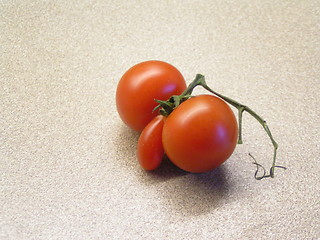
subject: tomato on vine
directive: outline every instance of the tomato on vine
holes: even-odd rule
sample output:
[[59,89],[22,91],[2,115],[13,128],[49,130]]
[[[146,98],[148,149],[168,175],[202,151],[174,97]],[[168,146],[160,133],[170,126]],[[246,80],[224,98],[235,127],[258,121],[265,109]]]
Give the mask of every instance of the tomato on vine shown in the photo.
[[[247,112],[261,124],[268,135],[273,145],[274,149],[273,162],[268,175],[265,168],[255,160],[251,154],[248,154],[254,159],[254,163],[257,167],[255,174],[255,178],[259,180],[269,177],[274,177],[274,168],[286,168],[282,166],[276,166],[276,156],[278,145],[274,139],[266,122],[256,113],[248,107],[234,100],[216,92],[207,86],[204,76],[198,73],[195,79],[181,95],[177,96],[173,96],[166,101],[156,100],[160,104],[155,108],[160,108],[160,113],[167,117],[162,133],[162,141],[165,153],[169,156],[169,159],[179,167],[190,172],[203,172],[211,170],[219,166],[231,155],[234,150],[238,139],[238,144],[242,144],[242,116],[243,112]],[[201,86],[219,98],[212,96],[205,95],[193,97],[191,94],[196,86]],[[233,113],[226,103],[228,103],[237,109],[239,118],[238,127]],[[263,168],[263,175],[258,177],[258,172],[259,168]]]
[[[206,85],[204,75],[198,74],[192,83],[187,87],[184,79],[180,72],[173,66],[167,63],[159,61],[146,61],[132,67],[125,73],[119,82],[116,95],[117,109],[122,120],[133,129],[142,132],[139,139],[137,154],[140,165],[146,170],[154,170],[160,165],[164,154],[178,167],[189,172],[199,173],[212,170],[219,166],[232,155],[237,143],[242,144],[242,115],[246,111],[261,124],[272,142],[274,149],[273,159],[269,175],[261,164],[257,163],[251,154],[257,169],[254,177],[259,180],[268,177],[274,177],[274,168],[286,168],[281,166],[276,166],[276,155],[278,147],[265,120],[250,108],[234,100],[216,92]],[[198,86],[203,87],[214,95],[206,95],[192,96],[192,91]],[[238,109],[238,122],[228,104]],[[263,176],[258,176],[259,168],[263,168]]]

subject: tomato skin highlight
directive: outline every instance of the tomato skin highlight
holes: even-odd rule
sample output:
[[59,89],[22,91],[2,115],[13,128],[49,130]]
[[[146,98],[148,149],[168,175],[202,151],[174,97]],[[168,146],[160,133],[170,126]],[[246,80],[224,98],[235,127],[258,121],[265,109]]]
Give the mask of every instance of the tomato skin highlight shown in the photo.
[[142,167],[146,170],[153,170],[157,168],[161,163],[164,155],[164,151],[162,141],[162,133],[164,122],[165,116],[159,115],[153,119],[144,129],[141,134],[138,141],[138,148],[137,153],[139,162]]
[[165,152],[171,161],[180,168],[186,171],[197,173],[206,172],[212,170],[222,164],[225,160],[229,158],[233,152],[237,143],[238,131],[237,121],[230,107],[221,99],[211,95],[200,95],[189,99],[176,108],[167,118],[165,122],[162,135],[162,139]]
[[147,61],[135,65],[126,72],[119,81],[116,93],[116,103],[118,112],[123,122],[131,128],[137,131],[142,131],[147,124],[155,117],[159,114],[159,111],[152,112],[152,110],[159,104],[154,101],[155,99],[162,100],[167,100],[173,95],[179,95],[187,88],[186,83],[181,73],[173,66],[165,62],[159,61]]

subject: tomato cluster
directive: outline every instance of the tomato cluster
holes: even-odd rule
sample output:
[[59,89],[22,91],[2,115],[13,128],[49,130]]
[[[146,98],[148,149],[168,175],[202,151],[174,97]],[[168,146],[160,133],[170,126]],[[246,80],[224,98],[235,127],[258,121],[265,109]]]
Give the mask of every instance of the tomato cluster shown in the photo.
[[[210,95],[201,95],[193,97],[189,96],[186,91],[187,89],[186,83],[181,73],[173,66],[167,63],[160,61],[147,61],[138,64],[129,69],[120,80],[117,88],[116,97],[117,110],[123,122],[133,129],[138,131],[142,131],[138,143],[138,148],[137,153],[139,162],[144,169],[149,170],[154,170],[161,164],[164,154],[177,166],[185,171],[198,173],[212,170],[222,164],[233,152],[237,143],[238,135],[238,126],[237,121],[233,112],[224,100],[220,98]],[[160,108],[156,108],[160,101]]]

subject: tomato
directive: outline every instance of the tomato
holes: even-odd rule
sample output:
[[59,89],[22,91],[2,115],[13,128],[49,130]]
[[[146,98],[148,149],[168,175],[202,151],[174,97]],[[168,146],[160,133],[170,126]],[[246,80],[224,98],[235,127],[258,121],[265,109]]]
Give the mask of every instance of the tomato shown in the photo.
[[158,115],[159,111],[152,112],[152,110],[159,104],[154,101],[155,99],[162,100],[167,100],[173,95],[180,95],[186,88],[186,83],[181,73],[173,66],[167,63],[160,61],[147,61],[138,64],[129,69],[122,77],[119,82],[116,93],[116,103],[118,112],[123,122],[133,129],[141,132],[145,126],[156,116]]
[[171,161],[180,168],[186,171],[196,173],[209,171],[221,165],[233,152],[237,143],[238,131],[237,121],[233,112],[227,104],[221,99],[211,95],[200,95],[191,98],[179,105],[167,118],[163,127],[162,138],[163,145],[165,152]]
[[144,129],[141,134],[139,138],[138,145],[138,149],[137,153],[139,162],[142,167],[146,170],[153,170],[157,168],[161,163],[163,158],[164,152],[162,141],[162,133],[164,122],[164,116],[159,115],[153,119]]

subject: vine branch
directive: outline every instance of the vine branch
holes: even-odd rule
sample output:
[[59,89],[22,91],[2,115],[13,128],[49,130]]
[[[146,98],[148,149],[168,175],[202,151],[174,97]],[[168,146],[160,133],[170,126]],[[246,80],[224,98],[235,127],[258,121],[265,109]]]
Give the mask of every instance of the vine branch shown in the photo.
[[[206,84],[205,78],[202,74],[197,74],[193,85],[197,86],[201,86],[213,94],[216,95],[234,107],[238,109],[239,127],[238,145],[243,143],[242,138],[242,119],[243,113],[244,111],[248,113],[258,121],[262,126],[271,140],[274,150],[272,165],[270,169],[270,173],[266,176],[266,171],[262,165],[258,164],[251,154],[249,155],[255,160],[254,163],[257,167],[257,170],[255,174],[255,178],[258,180],[269,177],[273,178],[274,176],[274,170],[276,167],[286,169],[285,167],[281,166],[276,166],[276,160],[278,145],[276,141],[275,141],[269,128],[266,121],[249,107],[238,102],[230,98],[218,93],[214,91]],[[258,170],[260,166],[264,171],[263,175],[259,177],[257,176]]]

